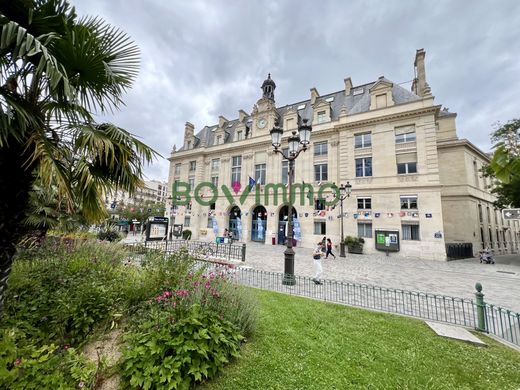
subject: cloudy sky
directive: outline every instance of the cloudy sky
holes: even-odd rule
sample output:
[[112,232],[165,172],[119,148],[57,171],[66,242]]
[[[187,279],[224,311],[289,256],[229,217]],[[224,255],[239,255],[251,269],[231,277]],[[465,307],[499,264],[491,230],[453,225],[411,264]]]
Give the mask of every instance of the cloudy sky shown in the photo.
[[[97,15],[125,31],[135,40],[141,51],[141,70],[135,85],[125,98],[126,107],[107,119],[139,136],[163,156],[168,157],[173,144],[181,145],[186,120],[192,122],[197,129],[217,123],[219,114],[231,119],[237,118],[239,108],[251,113],[253,105],[261,95],[260,86],[269,71],[278,86],[275,93],[277,107],[309,98],[311,86],[323,94],[343,89],[343,78],[350,76],[355,86],[374,81],[381,75],[409,89],[414,74],[413,63],[416,48],[426,49],[426,77],[437,102],[457,113],[458,134],[486,151],[490,150],[489,135],[494,123],[520,116],[520,0],[470,0],[449,1],[415,0],[388,1],[234,0],[71,0],[80,15]],[[160,158],[145,170],[148,179],[168,180],[168,160]]]

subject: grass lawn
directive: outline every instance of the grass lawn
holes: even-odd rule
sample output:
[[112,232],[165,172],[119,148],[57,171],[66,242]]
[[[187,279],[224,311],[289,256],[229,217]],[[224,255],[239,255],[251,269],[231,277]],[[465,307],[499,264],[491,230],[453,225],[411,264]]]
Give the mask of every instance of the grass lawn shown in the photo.
[[199,388],[204,390],[217,389],[341,389],[351,388],[382,389],[520,389],[520,353],[502,345],[489,338],[483,338],[489,347],[479,347],[463,342],[439,337],[422,321],[395,316],[258,290],[259,308],[258,326],[254,337],[242,348],[242,358],[228,366],[220,376]]

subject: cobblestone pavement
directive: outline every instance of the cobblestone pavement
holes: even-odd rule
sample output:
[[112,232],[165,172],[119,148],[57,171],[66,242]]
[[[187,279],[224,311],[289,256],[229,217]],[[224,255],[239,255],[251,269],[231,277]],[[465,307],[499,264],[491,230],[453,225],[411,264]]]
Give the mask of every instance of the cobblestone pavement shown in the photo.
[[[340,258],[336,252],[336,259],[323,259],[323,278],[362,283],[383,287],[411,290],[474,299],[475,283],[481,282],[486,302],[520,312],[520,255],[496,256],[496,264],[481,264],[476,258],[445,262],[400,258],[391,255],[359,255],[347,254],[347,258]],[[255,269],[274,272],[284,272],[284,247],[247,242],[246,262],[238,265]],[[314,276],[311,248],[295,248],[295,275]]]

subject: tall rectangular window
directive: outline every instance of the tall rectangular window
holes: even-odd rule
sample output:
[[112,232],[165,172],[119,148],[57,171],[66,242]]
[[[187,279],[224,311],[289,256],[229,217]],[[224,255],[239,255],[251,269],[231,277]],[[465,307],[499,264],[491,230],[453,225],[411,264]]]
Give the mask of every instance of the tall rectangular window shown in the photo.
[[314,143],[314,156],[322,156],[327,155],[328,151],[328,145],[327,141],[323,142],[320,142]]
[[400,196],[400,201],[401,209],[403,210],[414,209],[418,209],[417,196]]
[[397,170],[397,174],[404,174],[417,173],[417,153],[412,153],[396,154]]
[[395,130],[395,140],[396,144],[404,143],[408,142],[412,142],[416,141],[416,137],[415,126],[404,126],[402,127],[397,127]]
[[319,111],[317,114],[317,123],[319,124],[323,123],[327,121],[326,115],[326,111]]
[[358,222],[357,227],[358,225],[358,237],[371,238],[372,238],[372,223],[370,223]]
[[189,171],[192,172],[196,170],[196,161],[190,161],[189,164]]
[[243,132],[241,131],[237,131],[236,134],[236,140],[239,141],[243,139]]
[[209,207],[208,213],[207,228],[211,229],[213,226],[213,217],[216,206],[215,203],[211,203]]
[[372,176],[372,157],[369,157],[365,158],[361,158],[355,159],[356,175],[356,177],[368,177]]
[[316,164],[315,166],[314,164],[315,180],[316,182],[320,182],[327,181],[328,179],[328,164]]
[[371,208],[371,198],[369,197],[359,197],[361,198],[357,198],[357,208],[360,209],[365,209],[370,210]]
[[195,188],[195,178],[193,177],[191,177],[188,179],[189,191],[193,191]]
[[191,217],[187,216],[185,216],[184,223],[184,227],[190,227],[191,219]]
[[402,239],[405,240],[413,240],[418,241],[420,240],[420,236],[419,225],[417,224],[402,224]]
[[212,159],[211,166],[211,170],[214,171],[218,171],[220,167],[220,159],[216,158],[218,159]]
[[[284,158],[282,161],[282,184],[288,184],[289,168],[289,161]],[[282,151],[284,155],[288,155],[288,148],[284,148]]]
[[326,223],[323,221],[315,221],[314,224],[314,234],[319,235],[325,235],[326,233]]
[[235,183],[236,182],[240,183],[241,181],[241,166],[242,156],[235,156],[233,157],[232,158],[232,163],[231,180],[231,184]]
[[265,185],[266,183],[266,164],[256,164],[255,167],[255,180],[257,184]]
[[387,95],[385,94],[379,94],[381,95],[376,95],[376,108],[383,108],[387,106]]
[[371,147],[371,133],[367,133],[356,134],[355,136],[355,148],[364,148]]
[[181,173],[181,164],[179,163],[175,165],[175,170],[174,172],[175,176],[179,176]]
[[480,182],[479,179],[479,174],[478,169],[477,162],[478,161],[474,160],[473,163],[474,179],[475,185],[478,189],[479,187]]
[[483,218],[482,205],[480,204],[478,204],[478,210],[479,218],[479,222],[481,223],[483,222]]
[[219,182],[218,178],[219,180],[218,176],[212,176],[211,178],[211,182],[214,186],[218,188],[218,180]]

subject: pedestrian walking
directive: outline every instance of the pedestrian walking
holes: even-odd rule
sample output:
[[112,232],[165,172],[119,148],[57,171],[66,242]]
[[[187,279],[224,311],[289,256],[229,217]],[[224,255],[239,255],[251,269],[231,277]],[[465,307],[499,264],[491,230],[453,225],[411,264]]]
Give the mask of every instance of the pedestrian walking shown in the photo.
[[327,259],[329,255],[330,254],[335,260],[336,256],[332,253],[332,242],[330,238],[327,239],[326,248],[326,254],[325,258]]
[[325,252],[326,252],[326,237],[324,236],[321,242],[322,251]]
[[315,284],[317,284],[321,285],[320,277],[322,276],[322,268],[321,257],[325,255],[324,254],[322,248],[323,247],[322,242],[318,242],[316,247],[313,252],[313,258],[315,274],[315,277],[312,279]]

